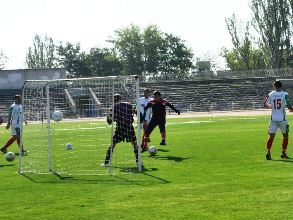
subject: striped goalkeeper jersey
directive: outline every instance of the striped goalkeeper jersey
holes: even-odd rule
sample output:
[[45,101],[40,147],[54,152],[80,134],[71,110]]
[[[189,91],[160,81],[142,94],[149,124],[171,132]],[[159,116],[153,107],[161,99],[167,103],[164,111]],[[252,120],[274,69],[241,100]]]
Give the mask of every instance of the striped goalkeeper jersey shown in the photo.
[[269,95],[268,99],[269,105],[270,103],[272,107],[271,114],[271,120],[276,121],[285,121],[287,120],[285,108],[291,106],[290,99],[288,93],[283,91],[272,91]]

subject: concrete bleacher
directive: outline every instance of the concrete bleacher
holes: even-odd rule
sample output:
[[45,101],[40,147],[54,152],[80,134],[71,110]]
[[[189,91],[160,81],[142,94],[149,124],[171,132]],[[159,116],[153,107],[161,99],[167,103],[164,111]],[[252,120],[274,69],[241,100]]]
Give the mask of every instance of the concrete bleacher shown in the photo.
[[14,96],[17,94],[21,94],[21,90],[15,90],[11,89],[13,90],[0,90],[0,115],[3,116],[5,117],[3,118],[7,118],[9,108],[14,102]]
[[145,82],[141,83],[141,89],[148,88],[152,90],[152,91],[157,90],[161,91],[163,97],[170,101],[180,109],[184,111],[202,112],[209,111],[220,111],[243,110],[258,109],[262,108],[262,103],[264,96],[268,94],[272,89],[272,84],[275,79],[271,78],[251,78],[247,79],[231,79],[209,80],[170,81],[162,82],[153,82],[149,83]]
[[[140,93],[143,94],[143,89],[148,88],[152,91],[157,90],[161,91],[162,95],[179,109],[184,112],[190,111],[195,112],[222,111],[260,109],[262,108],[263,97],[269,93],[272,89],[272,84],[276,78],[263,78],[234,79],[193,80],[177,81],[140,82]],[[98,87],[92,87],[92,90],[101,103],[98,107],[92,99],[88,87],[79,87],[71,88],[57,84],[50,90],[51,104],[51,110],[60,110],[64,112],[66,117],[70,118],[79,116],[88,117],[105,116],[109,108],[106,104],[109,100],[109,95],[113,89],[107,87],[102,90]],[[32,89],[31,96],[27,93],[26,101],[31,107],[31,111],[38,108],[38,115],[29,113],[28,117],[32,120],[42,120],[46,115],[46,99],[41,94],[37,95]],[[0,115],[7,116],[9,106],[14,102],[14,95],[22,92],[19,90],[0,90]],[[76,105],[76,112],[72,111],[70,104],[64,90],[66,87],[73,98],[72,99]],[[120,92],[123,97],[127,97],[129,92],[127,88]]]

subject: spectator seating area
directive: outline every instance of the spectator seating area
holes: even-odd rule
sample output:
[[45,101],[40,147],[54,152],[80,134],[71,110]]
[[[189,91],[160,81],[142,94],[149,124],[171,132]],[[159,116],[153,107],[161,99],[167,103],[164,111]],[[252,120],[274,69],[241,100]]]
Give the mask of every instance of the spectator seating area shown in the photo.
[[[140,84],[141,94],[143,94],[143,89],[148,88],[152,91],[159,90],[165,98],[175,105],[183,112],[189,111],[194,112],[221,111],[261,109],[264,96],[268,94],[272,89],[272,84],[275,79],[259,77],[260,78],[234,79],[193,80],[181,81],[172,81],[142,82]],[[104,116],[108,106],[104,106],[104,101],[107,97],[103,97],[103,92],[93,88],[93,91],[96,95],[101,103],[99,110],[92,100],[90,93],[87,88],[75,88],[75,90],[84,90],[84,92],[75,92],[73,88],[69,91],[76,105],[74,113],[63,88],[56,86],[56,89],[51,91],[53,99],[51,109],[58,110],[66,110],[67,114],[65,117],[73,117],[77,115],[85,117],[89,117]],[[22,92],[14,90],[0,90],[0,115],[7,116],[8,108],[13,102],[14,94]],[[26,97],[30,104],[36,108],[42,109],[38,115],[30,115],[32,120],[41,120],[45,117],[46,111],[46,100],[41,97],[41,95],[38,95],[33,98]]]

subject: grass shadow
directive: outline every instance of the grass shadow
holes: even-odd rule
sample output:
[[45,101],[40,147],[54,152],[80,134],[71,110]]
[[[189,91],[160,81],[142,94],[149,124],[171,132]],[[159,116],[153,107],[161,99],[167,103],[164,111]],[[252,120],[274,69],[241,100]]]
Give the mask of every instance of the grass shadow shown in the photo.
[[0,167],[6,167],[15,166],[15,164],[3,164],[5,165],[0,165]]
[[156,159],[167,160],[171,160],[177,162],[181,162],[185,160],[191,159],[191,157],[185,157],[187,158],[182,157],[170,156],[152,156]]
[[[148,186],[151,184],[155,184],[170,183],[168,181],[145,172],[153,172],[159,170],[156,168],[145,168],[142,172],[138,172],[137,167],[116,167],[118,166],[112,168],[119,169],[121,173],[110,175],[64,175],[57,172],[53,172],[44,174],[22,173],[22,176],[34,183],[55,184],[88,184],[107,185],[111,184],[118,185],[130,185],[128,184],[135,185]],[[130,169],[136,172],[129,172]]]
[[292,164],[293,160],[293,159],[289,158],[291,159],[272,159],[272,161],[279,162],[289,162],[290,163],[291,162]]
[[156,149],[160,152],[169,152],[169,150],[165,149]]

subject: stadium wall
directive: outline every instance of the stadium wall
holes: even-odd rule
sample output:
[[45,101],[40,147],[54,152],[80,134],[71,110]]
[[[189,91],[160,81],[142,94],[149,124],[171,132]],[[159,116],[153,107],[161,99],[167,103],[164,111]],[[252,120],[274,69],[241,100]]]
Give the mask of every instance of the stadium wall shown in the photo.
[[41,80],[62,79],[66,79],[66,73],[65,69],[55,68],[53,69],[28,69],[6,70],[0,70],[0,90],[21,90],[25,81],[28,80]]

